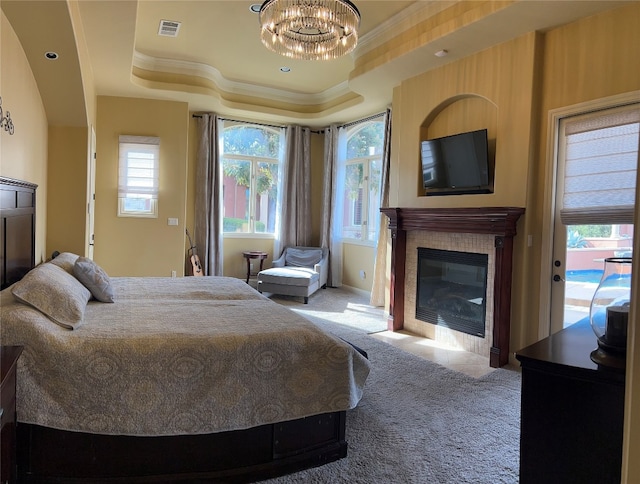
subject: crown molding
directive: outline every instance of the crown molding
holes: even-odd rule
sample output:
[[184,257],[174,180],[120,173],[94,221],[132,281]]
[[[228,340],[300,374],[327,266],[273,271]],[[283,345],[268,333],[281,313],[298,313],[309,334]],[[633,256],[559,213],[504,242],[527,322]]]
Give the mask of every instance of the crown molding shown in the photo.
[[156,73],[171,74],[176,74],[187,77],[203,78],[213,83],[219,91],[238,95],[259,98],[266,98],[280,102],[301,105],[317,105],[329,103],[336,99],[353,93],[349,88],[348,81],[344,81],[319,93],[302,93],[255,84],[231,80],[223,76],[219,70],[207,64],[187,61],[154,57],[134,51],[132,67]]
[[418,1],[404,9],[375,28],[366,34],[360,37],[358,44],[352,55],[356,58],[384,44],[409,29],[453,5],[458,2],[451,0],[441,1],[439,0],[431,1]]

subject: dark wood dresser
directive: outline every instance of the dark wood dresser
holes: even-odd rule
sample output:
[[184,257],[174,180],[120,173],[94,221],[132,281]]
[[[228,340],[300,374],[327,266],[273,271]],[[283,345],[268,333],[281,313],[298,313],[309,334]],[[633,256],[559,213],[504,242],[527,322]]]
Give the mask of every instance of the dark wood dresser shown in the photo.
[[16,413],[15,409],[16,405],[16,373],[17,361],[22,351],[22,347],[12,346],[0,346],[0,484],[12,483],[16,481]]
[[520,484],[580,483],[619,484],[621,475],[625,381],[624,371],[600,366],[591,361],[590,354],[597,346],[597,340],[587,320],[574,325],[517,352],[516,357],[521,363],[522,375],[520,462]]

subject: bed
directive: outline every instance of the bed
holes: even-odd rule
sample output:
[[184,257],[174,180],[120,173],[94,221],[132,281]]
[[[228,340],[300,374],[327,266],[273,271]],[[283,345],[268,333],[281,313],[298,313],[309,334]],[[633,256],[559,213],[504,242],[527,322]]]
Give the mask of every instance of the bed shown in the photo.
[[[25,482],[167,482],[189,480],[243,482],[259,480],[330,462],[346,456],[346,413],[359,402],[369,370],[368,360],[354,347],[258,293],[239,279],[222,277],[186,278],[109,278],[98,265],[68,252],[33,268],[5,251],[2,256],[2,345],[23,345],[24,351],[18,365],[17,403],[18,425],[18,476]],[[18,247],[27,233],[32,250],[35,213],[30,214],[31,230],[12,231],[12,214],[29,212],[24,199],[35,205],[35,187],[2,179],[2,247]],[[77,267],[89,265],[99,288],[89,285]],[[32,197],[18,194],[26,189]]]

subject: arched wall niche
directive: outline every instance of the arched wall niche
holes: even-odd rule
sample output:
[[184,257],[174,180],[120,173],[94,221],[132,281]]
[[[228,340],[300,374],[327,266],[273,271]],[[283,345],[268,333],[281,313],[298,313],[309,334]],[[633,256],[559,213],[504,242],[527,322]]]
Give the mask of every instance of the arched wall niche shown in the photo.
[[[483,129],[487,129],[488,135],[488,147],[490,183],[494,183],[496,144],[498,110],[496,105],[486,98],[473,94],[465,94],[452,97],[442,102],[427,115],[420,127],[420,138],[416,145],[416,149],[420,151],[420,143],[425,140]],[[423,193],[421,182],[421,166],[418,166],[417,190],[420,197]],[[420,152],[417,157],[420,159]]]

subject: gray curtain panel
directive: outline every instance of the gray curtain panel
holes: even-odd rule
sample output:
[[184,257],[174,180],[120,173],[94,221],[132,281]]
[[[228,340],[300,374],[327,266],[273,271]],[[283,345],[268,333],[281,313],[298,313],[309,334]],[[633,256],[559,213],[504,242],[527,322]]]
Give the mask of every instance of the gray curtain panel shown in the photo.
[[329,247],[329,272],[327,285],[331,287],[340,287],[342,284],[342,245],[340,240],[334,236],[335,231],[334,227],[335,219],[334,215],[336,199],[337,195],[336,191],[337,183],[339,127],[335,124],[325,129],[324,156],[323,196],[323,201],[321,225],[321,247]]
[[222,172],[218,140],[218,116],[212,113],[196,115],[198,145],[196,163],[195,220],[194,236],[196,248],[201,261],[204,275],[223,276],[223,271],[222,208]]
[[[380,219],[376,258],[374,264],[374,274],[371,293],[370,304],[373,306],[384,306],[386,293],[386,268],[388,243],[390,236],[390,232],[388,228],[388,220],[385,214],[380,213]],[[389,204],[389,180],[391,137],[391,109],[387,109],[385,116],[385,127],[381,168],[381,191],[380,208],[386,208]]]
[[286,130],[286,144],[281,211],[280,229],[275,248],[275,253],[279,254],[286,246],[308,246],[311,242],[311,224],[310,143],[310,128],[297,126],[288,126]]

